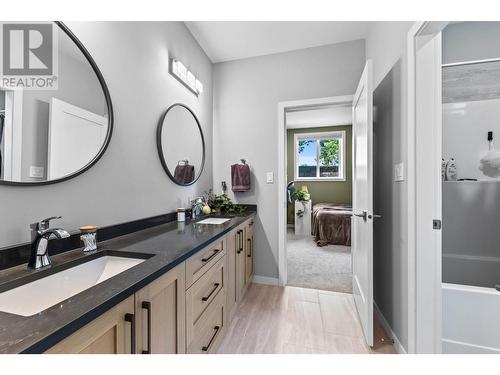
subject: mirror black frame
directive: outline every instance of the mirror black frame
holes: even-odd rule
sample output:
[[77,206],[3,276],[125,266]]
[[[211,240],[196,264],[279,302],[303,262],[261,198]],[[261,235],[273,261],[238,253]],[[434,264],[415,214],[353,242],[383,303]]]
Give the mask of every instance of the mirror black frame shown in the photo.
[[[158,154],[163,168],[169,177],[176,185],[181,186],[189,186],[194,184],[201,176],[203,172],[205,163],[205,143],[203,131],[201,127],[200,123],[197,117],[193,111],[186,105],[182,103],[175,103],[170,106],[166,110],[161,117],[157,127],[157,135],[156,135]],[[176,181],[174,177],[168,167],[166,163],[165,157],[163,152],[162,143],[162,132],[164,121],[169,111],[173,108],[179,106],[183,107],[191,113],[197,124],[200,133],[202,144],[202,160],[201,164],[200,171],[194,180],[188,184],[182,184]]]
[[65,181],[75,177],[83,173],[95,165],[105,152],[110,142],[112,134],[114,118],[113,113],[113,108],[110,94],[107,86],[102,74],[99,69],[96,63],[88,51],[82,43],[64,23],[60,21],[54,21],[55,24],[72,40],[88,61],[97,77],[103,91],[108,111],[108,127],[105,141],[96,156],[86,165],[80,169],[64,177],[52,180],[31,182],[13,181],[8,181],[0,180],[0,185],[23,186],[37,186],[53,184]]

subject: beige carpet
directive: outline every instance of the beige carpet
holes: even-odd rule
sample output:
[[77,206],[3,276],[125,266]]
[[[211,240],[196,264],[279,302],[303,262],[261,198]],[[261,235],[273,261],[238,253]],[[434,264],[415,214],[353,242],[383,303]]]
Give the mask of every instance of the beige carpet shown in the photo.
[[318,248],[311,237],[296,237],[290,228],[287,237],[287,257],[288,285],[306,288],[325,290],[348,293],[352,293],[352,273],[351,250],[350,246],[330,245]]

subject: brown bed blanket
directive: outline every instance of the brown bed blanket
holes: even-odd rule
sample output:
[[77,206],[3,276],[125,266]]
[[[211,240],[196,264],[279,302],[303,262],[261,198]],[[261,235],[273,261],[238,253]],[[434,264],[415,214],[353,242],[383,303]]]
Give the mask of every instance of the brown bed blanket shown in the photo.
[[324,246],[328,244],[332,244],[350,246],[351,242],[351,222],[352,208],[350,205],[325,203],[318,203],[313,206],[312,213],[312,234],[318,246]]

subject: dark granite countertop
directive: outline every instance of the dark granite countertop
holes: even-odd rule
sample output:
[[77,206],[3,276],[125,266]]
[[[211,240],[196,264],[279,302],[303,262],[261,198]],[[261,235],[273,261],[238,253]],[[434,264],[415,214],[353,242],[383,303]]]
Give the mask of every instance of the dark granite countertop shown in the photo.
[[[41,353],[93,320],[111,308],[208,245],[233,229],[255,214],[255,211],[248,211],[243,216],[234,217],[229,221],[220,225],[197,224],[196,222],[187,222],[183,225],[176,222],[167,223],[118,237],[99,243],[98,252],[111,252],[116,251],[132,253],[151,254],[152,256],[140,264],[35,315],[27,317],[0,312],[0,353]],[[17,280],[40,276],[33,274],[48,271],[43,269],[39,271],[28,270],[25,264],[0,271],[0,291],[7,289]],[[63,269],[73,262],[96,253],[85,255],[79,248],[52,257],[52,274],[57,269]]]

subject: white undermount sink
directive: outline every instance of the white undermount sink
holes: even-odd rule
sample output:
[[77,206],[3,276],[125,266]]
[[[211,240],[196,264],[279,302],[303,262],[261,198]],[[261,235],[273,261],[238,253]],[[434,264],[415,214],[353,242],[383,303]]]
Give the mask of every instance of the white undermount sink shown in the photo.
[[219,225],[231,220],[230,218],[207,218],[196,223],[201,224],[206,224]]
[[23,316],[29,316],[34,315],[46,309],[102,282],[145,261],[145,259],[111,256],[103,256],[62,271],[47,276],[15,288],[0,293],[0,311]]

